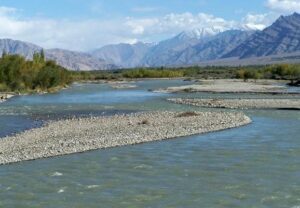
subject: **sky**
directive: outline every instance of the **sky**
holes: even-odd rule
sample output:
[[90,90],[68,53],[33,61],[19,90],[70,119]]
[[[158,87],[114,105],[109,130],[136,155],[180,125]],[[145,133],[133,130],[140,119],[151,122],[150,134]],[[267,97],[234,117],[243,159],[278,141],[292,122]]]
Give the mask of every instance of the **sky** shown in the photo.
[[180,0],[79,0],[0,0],[0,38],[8,38],[30,42],[46,48],[61,48],[80,51],[87,51],[95,49],[107,44],[145,42],[157,42],[173,36],[183,31],[187,31],[197,28],[221,28],[225,30],[230,29],[263,29],[268,26],[273,22],[281,15],[288,15],[294,12],[300,12],[300,0]]

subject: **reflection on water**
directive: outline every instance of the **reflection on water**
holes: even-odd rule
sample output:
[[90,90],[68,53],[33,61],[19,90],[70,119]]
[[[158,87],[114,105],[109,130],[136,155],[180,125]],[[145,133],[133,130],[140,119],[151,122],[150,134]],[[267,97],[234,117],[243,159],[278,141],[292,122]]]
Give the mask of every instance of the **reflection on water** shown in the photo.
[[[0,207],[188,207],[300,207],[300,111],[249,110],[245,112],[254,120],[252,124],[241,128],[223,131],[214,133],[145,144],[90,152],[22,163],[5,166],[0,166]],[[28,128],[32,125],[38,125],[40,120],[55,119],[61,116],[110,114],[143,110],[185,110],[189,109],[206,110],[193,107],[178,105],[166,102],[165,98],[171,96],[225,97],[230,95],[207,94],[179,95],[157,94],[147,91],[150,89],[183,84],[183,81],[148,81],[138,82],[138,89],[124,90],[114,90],[107,85],[76,85],[71,88],[59,93],[51,95],[37,95],[22,97],[17,97],[4,104],[0,104],[0,131],[1,135]]]

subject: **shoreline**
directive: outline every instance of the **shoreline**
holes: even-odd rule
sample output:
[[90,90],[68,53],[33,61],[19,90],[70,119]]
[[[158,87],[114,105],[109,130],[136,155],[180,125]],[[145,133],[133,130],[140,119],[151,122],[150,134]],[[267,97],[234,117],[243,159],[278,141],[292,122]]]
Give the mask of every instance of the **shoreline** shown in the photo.
[[174,112],[148,112],[144,113],[136,113],[125,115],[117,115],[105,117],[82,118],[56,121],[50,122],[44,126],[39,128],[29,130],[14,136],[5,137],[0,139],[0,165],[18,162],[65,155],[84,152],[93,150],[110,148],[128,145],[132,145],[181,137],[217,131],[239,127],[251,123],[251,119],[242,113],[233,112],[190,112],[186,113]]
[[17,96],[15,94],[11,93],[0,93],[0,103],[2,103],[10,99],[15,96]]
[[[52,88],[48,90],[50,91],[32,91],[23,93],[17,92],[19,93],[9,92],[0,92],[0,103],[4,102],[12,98],[12,97],[19,96],[33,95],[37,95],[50,94],[59,92],[66,89],[70,88],[71,85],[67,85],[63,87]],[[3,96],[7,96],[3,99],[1,97]]]
[[200,107],[212,108],[241,109],[267,109],[290,110],[300,110],[300,99],[192,99],[172,98],[170,99],[166,99],[169,101],[177,104],[190,105]]

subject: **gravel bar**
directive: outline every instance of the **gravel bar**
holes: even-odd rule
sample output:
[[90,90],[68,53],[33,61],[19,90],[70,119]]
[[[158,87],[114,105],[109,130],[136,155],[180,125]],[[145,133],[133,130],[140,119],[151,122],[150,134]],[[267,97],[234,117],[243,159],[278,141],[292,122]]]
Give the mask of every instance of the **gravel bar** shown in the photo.
[[167,99],[170,101],[179,104],[184,104],[202,107],[217,108],[239,109],[281,109],[300,110],[300,99],[188,99],[177,98],[173,99]]
[[287,87],[279,84],[283,83],[267,80],[263,80],[255,82],[253,81],[246,82],[239,80],[232,80],[200,80],[198,84],[170,87],[164,89],[160,89],[154,90],[154,92],[167,93],[183,93],[181,92],[190,93],[198,92],[215,93],[243,93],[264,94],[284,94],[299,95],[299,92],[289,92]]
[[17,162],[70,154],[105,148],[136,144],[198,134],[237,127],[251,123],[251,119],[242,113],[238,112],[191,112],[187,113],[173,112],[147,112],[145,113],[138,113],[123,115],[116,115],[108,117],[98,117],[73,119],[50,122],[41,128],[32,129],[16,135],[0,139],[0,164],[7,164]]

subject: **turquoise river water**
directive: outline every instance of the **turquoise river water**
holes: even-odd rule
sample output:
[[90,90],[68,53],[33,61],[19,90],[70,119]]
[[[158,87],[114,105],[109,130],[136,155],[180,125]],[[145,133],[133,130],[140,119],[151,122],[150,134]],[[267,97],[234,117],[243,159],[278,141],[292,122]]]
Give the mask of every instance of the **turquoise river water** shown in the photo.
[[[244,127],[212,133],[164,141],[89,152],[85,153],[19,163],[0,167],[0,207],[20,207],[79,208],[91,207],[118,208],[127,207],[166,208],[228,207],[263,208],[271,207],[280,208],[300,208],[300,111],[260,110],[248,110],[244,112],[253,119],[253,123]],[[107,115],[153,110],[196,110],[205,111],[213,109],[199,108],[173,104],[166,101],[167,97],[200,97],[204,98],[217,97],[287,97],[289,96],[240,94],[234,95],[201,93],[189,94],[163,94],[150,92],[149,89],[189,84],[180,80],[153,80],[137,82],[138,88],[127,90],[120,90],[112,89],[108,84],[75,84],[70,88],[55,94],[20,96],[14,98],[0,105],[0,138],[9,135],[42,125],[45,121],[76,116]]]

